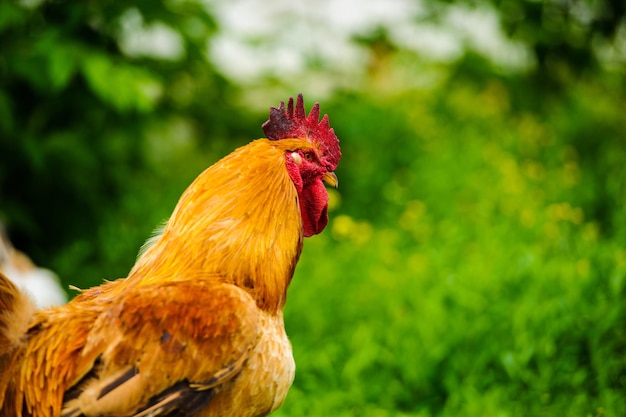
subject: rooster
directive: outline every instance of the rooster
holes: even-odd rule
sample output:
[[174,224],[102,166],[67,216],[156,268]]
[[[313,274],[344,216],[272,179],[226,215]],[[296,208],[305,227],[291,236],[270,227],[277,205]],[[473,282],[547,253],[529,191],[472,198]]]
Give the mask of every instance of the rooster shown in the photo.
[[328,223],[328,195],[323,183],[337,187],[335,171],[341,157],[339,142],[325,115],[321,120],[317,102],[306,116],[302,95],[298,96],[295,108],[293,99],[271,108],[269,120],[262,125],[266,139],[258,139],[238,149],[201,173],[182,195],[166,225],[144,247],[127,278],[115,280],[84,291],[67,304],[34,313],[29,299],[4,277],[0,278],[0,415],[8,417],[199,416],[264,416],[276,410],[283,402],[294,377],[295,368],[291,348],[284,329],[283,316],[286,294],[302,249],[303,238],[320,233]]

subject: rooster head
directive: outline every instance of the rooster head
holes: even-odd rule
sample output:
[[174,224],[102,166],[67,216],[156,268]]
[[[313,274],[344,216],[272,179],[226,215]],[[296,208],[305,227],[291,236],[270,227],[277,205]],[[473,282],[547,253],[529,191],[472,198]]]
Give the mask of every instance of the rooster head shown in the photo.
[[321,232],[328,223],[328,194],[323,184],[325,181],[329,186],[337,187],[338,180],[334,172],[341,158],[338,138],[330,126],[327,114],[319,122],[320,112],[319,103],[315,103],[307,117],[304,107],[303,95],[299,94],[294,108],[294,100],[290,96],[286,109],[283,100],[278,108],[271,107],[269,119],[262,126],[264,133],[268,139],[277,141],[286,140],[294,145],[285,152],[287,170],[297,190],[303,225],[304,236],[308,237]]

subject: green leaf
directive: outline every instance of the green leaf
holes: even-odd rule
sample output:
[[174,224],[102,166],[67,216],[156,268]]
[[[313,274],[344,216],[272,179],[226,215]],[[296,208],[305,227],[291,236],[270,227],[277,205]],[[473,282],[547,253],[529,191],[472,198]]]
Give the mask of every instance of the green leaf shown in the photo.
[[73,44],[65,45],[60,44],[49,52],[48,57],[48,74],[51,86],[56,91],[63,90],[67,85],[75,73],[77,65],[77,49]]
[[115,62],[102,54],[94,53],[89,55],[83,60],[82,71],[91,89],[96,95],[119,111],[126,112],[132,110],[143,112],[153,109],[162,93],[162,86],[159,80],[149,71],[127,64],[119,62]]
[[108,89],[108,79],[110,75],[110,71],[113,65],[108,57],[103,54],[97,53],[90,53],[82,60],[82,72],[89,86],[94,93],[107,101],[109,96]]

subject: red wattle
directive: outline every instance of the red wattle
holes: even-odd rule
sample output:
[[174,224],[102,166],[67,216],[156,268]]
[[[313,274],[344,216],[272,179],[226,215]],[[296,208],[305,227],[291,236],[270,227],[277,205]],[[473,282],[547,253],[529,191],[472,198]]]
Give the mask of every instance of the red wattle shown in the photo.
[[324,185],[321,179],[316,179],[313,183],[304,185],[299,200],[305,238],[317,234],[323,231],[328,222],[328,194]]

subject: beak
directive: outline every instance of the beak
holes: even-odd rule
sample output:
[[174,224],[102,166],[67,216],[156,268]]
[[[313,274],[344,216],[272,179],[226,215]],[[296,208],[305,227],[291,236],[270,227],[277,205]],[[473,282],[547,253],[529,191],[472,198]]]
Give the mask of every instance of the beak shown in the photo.
[[335,173],[333,172],[326,172],[323,177],[322,179],[325,183],[334,188],[338,188],[338,179]]

